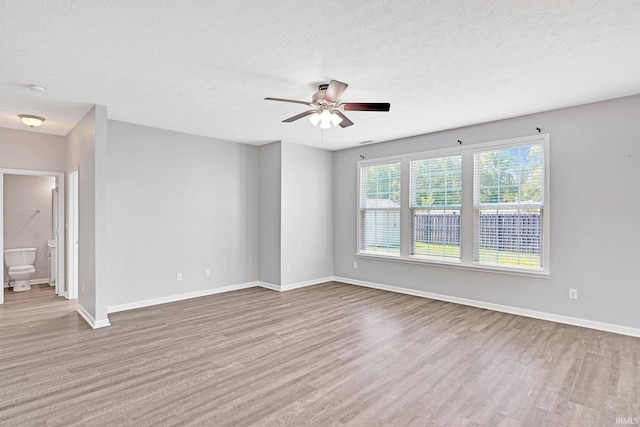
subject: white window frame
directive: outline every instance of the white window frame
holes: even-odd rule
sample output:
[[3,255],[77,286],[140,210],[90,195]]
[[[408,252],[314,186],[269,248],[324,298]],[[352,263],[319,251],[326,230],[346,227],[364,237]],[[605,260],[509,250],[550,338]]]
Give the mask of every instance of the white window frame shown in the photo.
[[[397,157],[387,157],[378,161],[370,161],[363,163],[361,167],[358,161],[357,176],[357,214],[358,218],[357,223],[357,250],[358,254],[363,256],[378,257],[393,259],[398,259],[402,257],[402,246],[403,239],[402,235],[403,229],[403,211],[402,207],[405,195],[403,176],[403,165],[401,159]],[[379,165],[393,164],[391,163],[400,163],[400,175],[401,179],[400,188],[401,192],[400,213],[400,251],[398,255],[382,252],[377,254],[369,251],[364,251],[361,249],[362,237],[362,227],[361,220],[362,216],[361,199],[361,184],[362,168]]]
[[[434,255],[421,255],[412,253],[415,238],[414,217],[416,211],[442,211],[453,210],[460,211],[460,215],[462,218],[462,206],[452,205],[444,206],[411,207],[412,202],[411,197],[407,201],[409,204],[408,208],[410,213],[410,235],[411,239],[409,243],[409,256],[411,259],[424,260],[439,261],[455,263],[460,263],[462,254],[458,257],[442,257]],[[425,160],[438,159],[457,156],[462,158],[461,151],[456,153],[442,154],[438,155],[434,153],[430,153],[429,155],[407,159],[409,165],[407,172],[409,175],[409,192],[411,192],[411,170],[410,166],[412,162]],[[461,220],[460,231],[462,237],[462,229],[463,225]],[[462,173],[462,164],[461,166],[461,175]]]
[[[536,134],[529,136],[481,143],[444,149],[440,149],[359,161],[357,163],[357,183],[356,202],[357,206],[356,241],[356,257],[443,267],[534,277],[548,278],[550,274],[550,220],[551,216],[550,195],[550,134]],[[511,267],[476,263],[474,259],[474,235],[475,231],[474,210],[474,153],[479,151],[542,143],[544,155],[543,163],[544,173],[544,212],[542,220],[542,268]],[[447,156],[462,154],[462,196],[461,219],[461,255],[460,260],[455,259],[451,260],[438,258],[412,257],[410,253],[412,231],[411,210],[409,203],[409,161]],[[400,225],[400,256],[365,253],[360,250],[361,235],[360,208],[361,168],[378,164],[394,162],[401,163],[401,202]]]

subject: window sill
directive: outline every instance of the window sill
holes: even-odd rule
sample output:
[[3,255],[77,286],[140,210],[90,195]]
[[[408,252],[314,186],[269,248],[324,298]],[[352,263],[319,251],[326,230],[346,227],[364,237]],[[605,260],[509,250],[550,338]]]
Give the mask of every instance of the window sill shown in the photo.
[[404,263],[445,268],[459,269],[473,271],[478,271],[492,273],[547,279],[551,276],[548,272],[540,270],[513,269],[480,264],[475,263],[471,264],[465,264],[458,260],[453,260],[449,261],[428,259],[412,257],[408,258],[402,258],[398,256],[370,254],[366,253],[355,253],[356,258]]

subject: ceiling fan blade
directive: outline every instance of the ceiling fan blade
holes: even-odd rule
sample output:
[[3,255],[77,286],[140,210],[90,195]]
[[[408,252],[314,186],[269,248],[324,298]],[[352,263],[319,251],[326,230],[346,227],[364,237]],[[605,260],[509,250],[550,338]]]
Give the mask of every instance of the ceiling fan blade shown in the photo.
[[354,123],[349,119],[341,112],[339,111],[337,111],[333,113],[336,114],[342,118],[342,120],[339,125],[343,128],[353,125]]
[[345,111],[375,111],[386,112],[390,111],[390,103],[344,103],[342,105]]
[[347,88],[348,84],[335,80],[331,80],[325,94],[324,98],[326,101],[333,102],[337,101]]
[[292,122],[304,117],[305,117],[318,112],[315,110],[309,110],[304,112],[286,119],[282,121],[285,122]]
[[310,105],[310,103],[305,101],[292,100],[288,99],[276,98],[266,97],[268,98],[264,98],[264,100],[277,101],[281,102],[298,103],[296,104]]

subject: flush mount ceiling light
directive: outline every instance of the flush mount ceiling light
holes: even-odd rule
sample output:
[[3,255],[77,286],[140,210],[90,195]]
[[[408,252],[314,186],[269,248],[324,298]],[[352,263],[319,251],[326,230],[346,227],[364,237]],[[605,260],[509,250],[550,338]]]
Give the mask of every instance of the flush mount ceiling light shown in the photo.
[[26,86],[32,91],[44,93],[46,90],[46,88],[40,85],[33,84]]
[[23,114],[18,115],[18,116],[22,121],[25,125],[32,127],[38,127],[42,125],[45,120],[46,119],[38,116]]

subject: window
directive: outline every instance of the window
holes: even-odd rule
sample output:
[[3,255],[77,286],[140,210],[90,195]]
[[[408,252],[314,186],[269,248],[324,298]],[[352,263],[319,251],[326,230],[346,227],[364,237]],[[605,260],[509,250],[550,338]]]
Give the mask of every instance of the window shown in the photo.
[[436,263],[443,266],[538,276],[549,276],[549,183],[548,179],[549,149],[549,135],[539,135],[407,155],[393,158],[359,161],[358,216],[358,248],[357,255],[419,263]]
[[412,221],[412,235],[410,255],[417,257],[460,259],[461,233],[462,173],[462,159],[460,155],[416,160],[410,161],[410,205]]
[[367,166],[360,169],[360,252],[366,253],[388,255],[400,255],[400,213],[401,209],[400,174],[400,162]]
[[475,179],[474,206],[475,223],[474,244],[474,261],[485,264],[541,269],[543,265],[542,253],[544,200],[544,179],[543,144],[535,144],[476,152],[474,162]]

